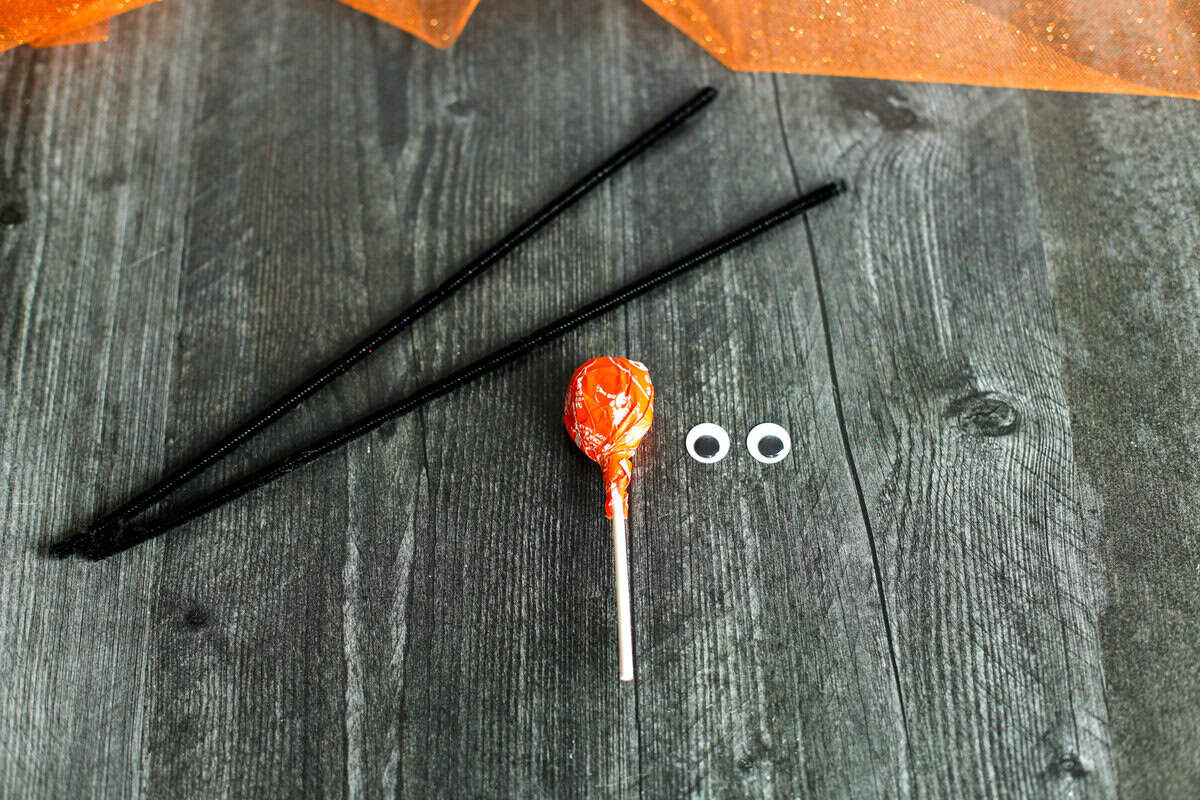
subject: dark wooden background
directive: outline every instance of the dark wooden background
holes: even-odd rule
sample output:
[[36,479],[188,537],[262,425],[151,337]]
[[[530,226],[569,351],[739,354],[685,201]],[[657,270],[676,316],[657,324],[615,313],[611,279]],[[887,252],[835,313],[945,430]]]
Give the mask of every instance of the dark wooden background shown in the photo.
[[[485,0],[454,49],[442,53],[331,0],[170,0],[119,19],[110,43],[0,55],[0,412],[0,712],[0,795],[12,797],[1062,797],[1191,798],[1200,795],[1200,273],[1200,106],[1194,102],[728,72],[635,0]],[[829,177],[849,180],[850,195],[547,349],[167,538],[103,564],[49,561],[41,546],[142,487],[426,289],[590,165],[704,83],[722,90],[715,106],[417,327],[207,479],[209,485],[311,438]],[[638,682],[617,683],[611,573],[598,474],[560,430],[561,392],[574,365],[600,353],[647,361],[659,391],[657,423],[636,464],[632,526]],[[683,434],[701,420],[722,423],[736,440],[730,459],[704,468],[684,455]],[[739,442],[757,421],[784,423],[796,443],[792,457],[772,467],[753,462]]]

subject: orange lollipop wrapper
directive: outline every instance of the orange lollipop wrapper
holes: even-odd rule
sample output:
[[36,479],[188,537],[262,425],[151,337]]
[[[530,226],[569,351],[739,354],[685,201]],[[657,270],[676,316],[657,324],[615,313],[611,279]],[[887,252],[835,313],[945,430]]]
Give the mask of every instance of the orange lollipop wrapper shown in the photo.
[[622,505],[622,517],[628,517],[628,493],[634,452],[650,428],[653,420],[653,387],[647,367],[640,362],[618,357],[602,357],[589,360],[576,369],[570,379],[565,401],[564,423],[575,444],[590,458],[602,467],[605,484],[605,511],[608,518],[613,518],[615,511],[614,499],[618,497]]

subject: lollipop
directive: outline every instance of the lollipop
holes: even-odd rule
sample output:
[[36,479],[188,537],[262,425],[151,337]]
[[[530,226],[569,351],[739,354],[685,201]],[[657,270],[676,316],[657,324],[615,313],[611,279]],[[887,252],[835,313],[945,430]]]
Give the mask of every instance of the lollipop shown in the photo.
[[638,362],[616,357],[603,357],[590,360],[581,365],[571,377],[565,400],[564,423],[575,444],[589,457],[602,467],[605,484],[605,512],[612,522],[617,608],[620,679],[627,682],[633,679],[632,631],[626,529],[628,510],[628,490],[632,467],[631,456],[651,425],[653,417],[653,387],[646,367]]

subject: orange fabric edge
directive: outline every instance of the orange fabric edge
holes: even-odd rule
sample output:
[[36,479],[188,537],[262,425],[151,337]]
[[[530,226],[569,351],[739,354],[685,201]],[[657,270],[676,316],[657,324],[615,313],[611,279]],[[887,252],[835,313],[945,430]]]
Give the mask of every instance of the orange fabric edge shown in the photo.
[[[767,60],[744,40],[730,41],[729,37],[746,33],[739,24],[727,32],[713,21],[704,4],[682,0],[643,0],[655,13],[682,32],[727,68],[737,71],[819,75],[1059,91],[1165,96],[1200,99],[1200,90],[1164,88],[1135,83],[1097,70],[1030,39],[1006,20],[965,2],[948,2],[936,27],[921,31],[934,39],[921,45],[922,51],[934,53],[945,49],[944,29],[973,30],[988,26],[1002,36],[1017,40],[1034,55],[1025,63],[1015,63],[1003,70],[1005,78],[992,77],[977,69],[956,69],[951,58],[929,58],[919,71],[911,68],[891,71],[852,64],[836,64],[828,57],[822,59],[827,65],[810,61],[793,67],[778,60]],[[765,62],[761,67],[748,65],[747,51]],[[878,13],[885,14],[895,8],[885,4],[874,7]],[[723,12],[737,11],[734,5],[722,7]],[[768,26],[771,20],[763,18],[761,25]]]
[[400,3],[393,0],[341,0],[344,4],[401,29],[439,49],[449,48],[458,39],[480,0],[468,0],[465,4],[459,0],[442,0],[438,2],[420,4],[421,14],[414,9],[415,3]]
[[104,21],[72,31],[36,39],[28,43],[32,47],[41,48],[90,43],[108,40],[111,28],[109,19]]
[[[158,0],[116,0],[116,2],[97,2],[85,4],[74,13],[64,18],[55,19],[51,22],[35,19],[24,21],[26,28],[6,27],[0,35],[0,52],[24,44],[39,47],[53,46],[60,37],[66,38],[103,24],[114,17]],[[79,41],[96,41],[83,39]],[[65,43],[79,43],[74,41]]]

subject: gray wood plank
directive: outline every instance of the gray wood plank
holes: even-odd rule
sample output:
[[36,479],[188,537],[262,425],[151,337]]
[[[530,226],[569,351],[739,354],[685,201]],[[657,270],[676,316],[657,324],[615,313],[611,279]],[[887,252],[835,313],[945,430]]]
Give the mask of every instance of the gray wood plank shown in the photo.
[[[369,272],[397,262],[396,258],[367,263],[365,224],[381,181],[363,178],[388,167],[369,158],[374,136],[364,133],[377,99],[358,83],[371,72],[371,50],[354,46],[372,33],[367,19],[330,4],[208,3],[210,24],[221,31],[206,38],[195,146],[198,174],[187,237],[178,376],[168,435],[181,455],[201,446],[357,339],[368,323]],[[353,769],[362,734],[347,727],[362,711],[345,658],[356,651],[347,636],[347,601],[343,573],[353,508],[346,451],[144,549],[164,561],[153,638],[152,796],[340,796],[359,786]],[[354,378],[336,383],[202,482],[212,484],[321,434],[368,407],[366,382]]]
[[[430,500],[415,511],[426,527],[416,539],[408,617],[401,780],[405,793],[455,796],[728,795],[817,791],[840,797],[900,794],[899,722],[864,537],[842,542],[842,520],[858,524],[841,451],[825,449],[815,470],[780,471],[766,510],[729,503],[737,486],[763,473],[745,455],[727,462],[724,481],[692,468],[680,446],[692,419],[676,411],[686,387],[715,393],[711,401],[695,400],[694,415],[735,408],[738,370],[755,361],[756,342],[736,338],[734,316],[709,320],[701,297],[717,304],[739,266],[732,260],[720,271],[582,331],[526,364],[429,409],[424,415]],[[701,235],[790,195],[771,93],[758,78],[721,74],[680,40],[671,60],[720,78],[727,97],[657,158],[639,166],[531,246],[477,291],[470,290],[446,312],[454,324],[418,330],[413,345],[425,359],[471,354],[688,247]],[[553,141],[507,174],[536,176],[552,187],[578,162],[611,146],[610,129],[631,117],[648,119],[663,106],[666,89],[652,55],[620,50],[650,20],[577,7],[538,14],[537,27],[500,15],[475,20],[455,58],[509,64],[518,75],[542,69],[535,96],[462,86],[462,95],[517,142]],[[635,576],[641,679],[631,688],[616,684],[611,574],[598,471],[569,446],[559,420],[562,390],[573,367],[590,356],[621,351],[650,362],[661,385],[659,425],[640,462],[635,493]],[[802,291],[783,312],[810,327],[803,349],[821,340],[812,296],[801,273],[777,284],[770,268],[756,267],[737,300],[752,307],[764,293]],[[510,145],[482,132],[469,140],[484,148],[444,178],[452,185],[485,185],[513,154]],[[805,439],[821,440],[801,413],[810,403],[831,411],[825,374],[817,371],[817,385],[785,397]],[[470,220],[474,196],[434,186],[430,202],[463,206],[441,216]],[[767,251],[781,271],[793,262],[786,238]],[[798,368],[788,339],[771,376]],[[752,168],[730,174],[729,165],[766,146]],[[818,508],[805,525],[787,520],[812,504]],[[595,30],[558,13],[605,20]],[[787,335],[781,326],[760,334],[773,345]],[[843,487],[828,500],[819,495],[825,481]],[[516,438],[490,421],[519,426]],[[808,534],[815,540],[807,550],[795,542]],[[496,294],[514,299],[497,309]],[[745,420],[726,420],[735,433]]]
[[[381,594],[358,592],[355,633],[365,657],[378,665],[379,673],[363,675],[363,720],[363,783],[408,797],[571,796],[603,787],[636,786],[635,715],[614,681],[596,680],[608,652],[567,606],[568,598],[595,591],[578,559],[562,477],[571,456],[558,423],[562,358],[552,347],[529,362],[449,397],[354,451],[352,473],[377,503],[361,507],[346,580],[391,587]],[[382,117],[378,134],[383,155],[407,184],[378,222],[391,227],[414,286],[428,288],[516,222],[528,211],[680,98],[677,94],[637,115],[620,106],[620,94],[598,91],[597,65],[615,71],[586,40],[576,50],[538,45],[554,16],[504,18],[482,8],[462,41],[448,54],[436,54],[399,39],[380,40],[376,78],[382,93],[406,86],[405,133],[399,137]],[[490,350],[586,297],[595,275],[609,271],[603,219],[612,189],[606,186],[419,326],[405,344],[410,367],[383,373],[383,397],[396,394]],[[396,308],[411,292],[383,275],[376,309]],[[396,98],[387,96],[380,106],[395,115]],[[408,443],[401,431],[417,431],[419,445]]]
[[[1188,672],[1166,677],[1194,651],[1194,578],[1170,570],[1188,549],[1187,483],[1172,478],[1192,452],[1170,414],[1191,408],[1191,372],[1177,369],[1167,404],[1149,374],[1192,355],[1195,305],[1186,255],[1146,263],[1129,250],[1164,217],[1185,246],[1188,152],[1139,168],[1150,216],[1124,218],[1121,204],[1082,210],[1079,195],[1117,192],[1135,126],[1105,131],[1124,101],[1069,107],[1060,125],[1085,132],[1079,143],[1048,143],[1033,119],[1046,221],[1040,221],[1020,95],[1002,91],[728,74],[640,4],[581,3],[568,8],[483,4],[457,47],[440,53],[334,2],[215,1],[150,7],[122,19],[112,44],[4,55],[1,206],[20,207],[29,220],[0,230],[0,342],[4,349],[0,574],[4,733],[0,734],[0,793],[141,796],[347,795],[352,796],[1110,796],[1115,788],[1097,635],[1113,675],[1122,789],[1188,788],[1189,715],[1170,710],[1196,693]],[[856,192],[812,216],[811,244],[796,226],[471,388],[173,536],[101,567],[47,563],[35,547],[153,478],[441,277],[580,171],[706,79],[726,92],[716,107],[398,343],[241,454],[240,466],[266,459],[684,250],[702,236],[829,176],[846,174]],[[559,421],[562,388],[577,362],[607,351],[646,359],[659,385],[659,421],[636,466],[633,532],[639,683],[616,684],[609,557],[596,470],[569,446]],[[1170,443],[1165,456],[1139,449],[1142,470],[1160,470],[1156,530],[1184,533],[1146,537],[1118,446],[1141,435]],[[751,424],[770,419],[790,427],[797,451],[775,468],[752,462],[740,443]],[[714,469],[684,456],[683,434],[704,418],[729,428],[736,453]],[[1076,265],[1104,269],[1117,284],[1127,263],[1142,265],[1145,293],[1101,293]],[[1141,351],[1104,325],[1111,317],[1172,347]],[[1043,230],[1068,345],[1064,362],[1050,307]],[[1101,552],[1110,564],[1115,611],[1099,623]],[[1151,626],[1134,625],[1141,596],[1155,598]],[[1153,417],[1123,415],[1126,396],[1153,407]],[[1139,646],[1148,629],[1176,639],[1158,649]],[[1152,548],[1153,562],[1130,560],[1132,547]],[[1185,109],[1168,134],[1186,140]]]
[[191,193],[193,93],[199,53],[195,10],[187,3],[147,9],[122,27],[123,47],[92,45],[46,51],[18,50],[0,57],[2,201],[19,207],[0,228],[0,341],[5,357],[0,393],[5,423],[0,431],[0,517],[3,533],[0,555],[0,795],[15,797],[114,797],[140,794],[151,722],[147,707],[153,596],[160,576],[155,560],[141,557],[102,566],[52,562],[38,552],[47,541],[128,492],[142,476],[161,470],[183,249],[182,230]]
[[1045,242],[1059,324],[1065,345],[1064,364],[1077,463],[1097,497],[1093,501],[1101,514],[1106,603],[1100,630],[1119,786],[1124,798],[1192,797],[1200,795],[1200,675],[1195,666],[1200,660],[1200,526],[1194,506],[1200,489],[1197,410],[1200,399],[1200,297],[1198,290],[1200,135],[1195,102],[1096,96],[1032,95],[1028,121],[1035,160]]
[[855,189],[836,215],[815,215],[811,221],[818,290],[822,291],[848,455],[852,459],[878,567],[904,705],[916,794],[948,797],[1112,796],[1114,784],[1098,647],[1099,574],[1097,529],[1089,494],[1077,474],[1042,245],[1021,94],[1005,91],[837,80],[819,82],[778,78],[782,111],[802,181],[812,166],[846,174]]
[[[659,387],[656,422],[639,477],[633,521],[640,675],[638,703],[644,797],[907,797],[909,776],[898,694],[891,671],[868,544],[839,440],[820,317],[803,224],[792,224],[721,260],[702,274],[628,309],[627,347],[653,367]],[[648,226],[647,215],[625,212],[614,227],[634,261],[661,261],[708,232],[763,211],[795,194],[770,76],[731,75],[705,62],[691,68],[726,89],[720,104],[689,143],[689,157],[668,174],[638,173],[635,196],[664,198],[670,211]],[[729,431],[734,452],[718,465],[702,466],[687,457],[683,440],[694,423],[716,421]],[[749,456],[744,440],[751,426],[771,420],[790,430],[795,454],[780,465],[763,465]],[[632,66],[633,85],[653,85],[664,53],[648,49]],[[684,63],[691,44],[682,39],[664,57],[672,63]],[[844,212],[837,200],[814,213],[836,220]],[[836,176],[813,169],[807,187]]]

